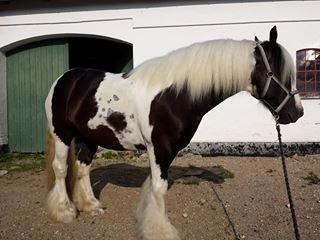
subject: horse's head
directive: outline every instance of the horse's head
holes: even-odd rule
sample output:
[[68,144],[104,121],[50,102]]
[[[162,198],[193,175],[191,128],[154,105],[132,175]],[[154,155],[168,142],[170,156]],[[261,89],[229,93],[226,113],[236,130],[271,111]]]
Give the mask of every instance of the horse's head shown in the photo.
[[256,46],[254,54],[256,62],[255,68],[252,73],[253,96],[261,100],[264,104],[278,120],[279,123],[283,124],[287,124],[295,122],[303,115],[303,108],[301,104],[300,97],[296,89],[295,66],[291,57],[287,50],[277,43],[277,32],[276,27],[273,27],[270,32],[270,36],[269,41],[261,42],[256,38]]

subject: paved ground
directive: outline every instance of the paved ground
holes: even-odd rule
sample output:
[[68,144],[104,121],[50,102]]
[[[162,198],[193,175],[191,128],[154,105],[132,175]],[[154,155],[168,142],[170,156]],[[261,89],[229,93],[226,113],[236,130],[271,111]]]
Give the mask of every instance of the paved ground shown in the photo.
[[[247,157],[201,157],[187,154],[176,159],[171,170],[171,187],[167,196],[167,208],[169,217],[180,233],[183,239],[220,239],[235,239],[235,233],[242,239],[277,239],[285,240],[294,239],[289,209],[287,203],[280,161],[278,158]],[[121,239],[130,240],[136,239],[135,221],[134,213],[139,194],[139,189],[148,172],[147,159],[144,155],[140,157],[129,155],[114,159],[105,160],[101,157],[96,160],[95,167],[91,175],[95,191],[106,208],[105,214],[101,216],[91,216],[82,212],[75,221],[69,224],[55,223],[48,218],[44,205],[45,191],[45,172],[39,169],[20,172],[10,173],[0,178],[0,239]],[[311,171],[320,176],[320,156],[290,157],[288,163],[289,171],[302,239],[315,240],[320,239],[320,184],[309,184],[304,178]],[[189,165],[195,166],[202,169],[197,169]]]

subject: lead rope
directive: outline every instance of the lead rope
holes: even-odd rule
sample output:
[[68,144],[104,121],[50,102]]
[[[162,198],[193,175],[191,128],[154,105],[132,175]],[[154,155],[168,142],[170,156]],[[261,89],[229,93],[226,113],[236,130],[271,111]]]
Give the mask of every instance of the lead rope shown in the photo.
[[291,211],[292,221],[293,219],[293,224],[295,235],[296,240],[300,240],[300,235],[297,222],[294,205],[291,193],[290,185],[289,182],[287,169],[284,155],[282,142],[281,137],[280,129],[280,125],[278,122],[278,117],[276,117],[276,126],[280,148],[280,152],[282,161],[283,172],[285,180],[286,187],[288,199],[289,201],[289,206]]

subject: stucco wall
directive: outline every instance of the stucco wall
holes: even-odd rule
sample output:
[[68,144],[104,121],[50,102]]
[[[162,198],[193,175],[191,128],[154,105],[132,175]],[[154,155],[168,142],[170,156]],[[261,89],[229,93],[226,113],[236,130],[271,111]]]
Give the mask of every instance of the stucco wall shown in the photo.
[[[155,7],[149,4],[141,7],[131,6],[127,8],[112,6],[97,7],[89,11],[80,7],[74,8],[69,12],[51,9],[51,11],[39,10],[32,14],[13,14],[0,16],[0,48],[5,50],[16,45],[19,41],[40,36],[64,34],[76,34],[97,35],[119,39],[133,43],[134,51],[134,64],[136,65],[149,58],[159,56],[177,48],[188,45],[194,42],[220,38],[247,39],[254,39],[255,34],[262,40],[267,39],[271,27],[277,24],[279,36],[278,40],[287,48],[294,58],[296,51],[303,48],[312,47],[320,48],[320,20],[319,12],[320,6],[320,1],[284,1],[236,3],[207,4],[197,4],[179,6],[159,4]],[[271,115],[257,101],[246,93],[239,93],[212,110],[203,120],[193,140],[199,142],[210,142],[214,141],[223,142],[262,142],[266,141],[271,142],[277,140]],[[283,136],[285,141],[299,142],[312,141],[320,142],[320,99],[304,100],[305,116],[294,125],[283,126]]]
[[[245,92],[241,92],[220,104],[206,115],[200,125],[198,130],[192,141],[201,142],[277,142],[277,135],[274,122],[270,113],[265,108],[265,107],[249,94]],[[320,101],[312,99],[313,100],[304,100],[303,103],[305,114],[303,118],[299,119],[297,123],[288,125],[283,125],[281,128],[284,142],[317,142],[320,140],[319,136],[320,132]]]

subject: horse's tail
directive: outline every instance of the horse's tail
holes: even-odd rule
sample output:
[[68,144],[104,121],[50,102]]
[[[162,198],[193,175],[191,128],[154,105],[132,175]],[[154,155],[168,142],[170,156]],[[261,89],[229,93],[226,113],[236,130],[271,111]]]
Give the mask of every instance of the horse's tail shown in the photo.
[[[47,190],[49,191],[53,188],[55,181],[55,176],[54,171],[52,165],[55,155],[55,141],[53,136],[52,133],[48,127],[47,130],[46,144],[45,151],[46,160],[47,180]],[[75,144],[73,139],[69,148],[67,160],[67,176],[65,180],[66,182],[67,191],[70,199],[72,199],[72,195],[76,179],[76,172],[77,168],[75,166],[76,157],[75,152]]]
[[73,139],[69,148],[67,160],[67,164],[68,168],[67,169],[66,186],[68,194],[70,199],[73,199],[73,196],[72,196],[76,180],[77,174],[77,168],[75,165],[77,159],[76,158],[75,143],[74,139]]

